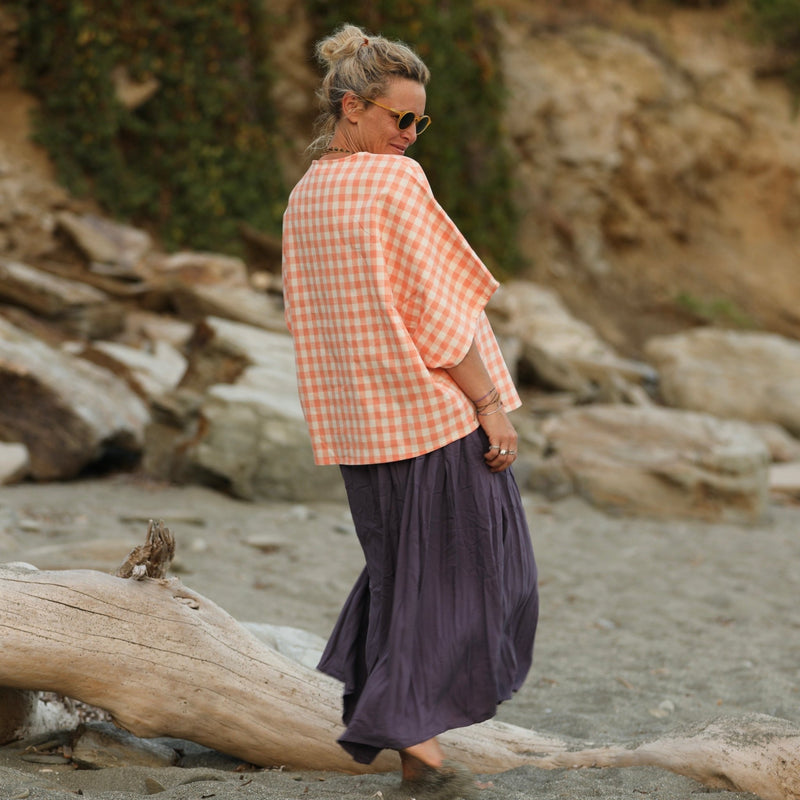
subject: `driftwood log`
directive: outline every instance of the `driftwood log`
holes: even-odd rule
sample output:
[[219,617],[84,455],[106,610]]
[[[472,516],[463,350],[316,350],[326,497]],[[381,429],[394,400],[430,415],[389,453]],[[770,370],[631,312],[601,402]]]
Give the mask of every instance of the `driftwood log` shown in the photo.
[[[173,578],[148,577],[163,573],[175,547],[167,529],[151,526],[145,548],[136,548],[120,569],[138,580],[87,570],[40,571],[17,565],[0,565],[0,704],[0,711],[27,706],[18,690],[53,691],[108,711],[118,725],[140,737],[169,736],[193,741],[259,765],[353,772],[397,770],[397,756],[386,751],[370,766],[356,765],[335,741],[340,731],[340,684],[281,655],[264,644],[217,605]],[[789,800],[800,796],[800,729],[783,720],[755,715],[742,719],[721,719],[685,736],[669,736],[631,749],[619,746],[583,749],[573,743],[523,728],[492,721],[451,732],[442,737],[450,757],[490,774],[528,764],[547,769],[589,767],[658,766],[694,779],[710,787],[750,792],[767,800]]]
[[[92,570],[39,571],[23,565],[0,565],[0,686],[20,707],[20,698],[7,690],[47,690],[108,711],[119,726],[140,737],[168,736],[190,740],[258,765],[354,772],[397,770],[398,757],[387,751],[371,765],[357,765],[335,741],[341,729],[341,684],[270,649],[212,601],[184,586],[177,578],[162,578],[174,552],[174,541],[167,527],[151,523],[145,544],[134,549],[113,576]],[[499,723],[490,723],[488,739],[483,725],[451,733],[448,739],[453,757],[480,766],[483,772],[498,772],[527,763],[531,753],[550,754],[564,747],[561,740]]]
[[612,746],[557,753],[541,757],[532,757],[529,763],[542,768],[587,768],[649,766],[659,767],[693,779],[711,788],[751,793],[766,800],[789,800],[800,797],[800,729],[786,720],[758,714],[735,718],[721,718],[689,731],[674,734],[631,748]]

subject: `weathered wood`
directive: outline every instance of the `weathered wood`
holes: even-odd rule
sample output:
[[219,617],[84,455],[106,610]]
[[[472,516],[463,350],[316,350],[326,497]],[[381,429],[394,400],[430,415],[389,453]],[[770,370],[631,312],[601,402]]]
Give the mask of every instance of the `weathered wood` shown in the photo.
[[[128,580],[90,570],[30,571],[0,566],[0,685],[18,689],[51,690],[108,711],[118,725],[141,737],[167,736],[188,739],[262,766],[280,765],[350,772],[395,770],[397,757],[386,752],[370,766],[356,765],[335,741],[340,730],[340,684],[271,650],[214,603],[182,585],[178,579]],[[492,733],[466,729],[448,736],[453,757],[480,766],[483,772],[497,772],[527,763],[530,753],[553,753],[564,747],[559,740],[496,723]]]
[[[38,571],[0,565],[0,686],[26,690],[51,690],[108,711],[118,725],[140,737],[168,736],[191,740],[258,765],[355,772],[397,769],[397,757],[386,751],[370,766],[355,764],[335,741],[340,729],[340,684],[283,656],[265,645],[214,603],[172,579],[129,580],[89,570]],[[447,733],[442,739],[449,756],[484,773],[496,773],[527,764],[549,769],[594,766],[654,765],[685,775],[712,787],[751,792],[767,800],[787,800],[800,796],[800,731],[786,721],[757,717],[720,720],[692,736],[666,738],[631,749],[613,746],[585,751],[558,738],[494,721]]]
[[147,578],[166,578],[167,574],[175,553],[175,539],[169,528],[165,526],[163,520],[149,520],[145,543],[134,548],[114,573],[116,577],[140,580]]
[[684,735],[671,735],[632,749],[613,746],[556,754],[532,760],[538,767],[551,768],[656,766],[696,780],[709,787],[739,792],[749,792],[766,800],[785,800],[800,797],[800,730],[787,721],[763,715],[754,714],[743,718],[721,718]]

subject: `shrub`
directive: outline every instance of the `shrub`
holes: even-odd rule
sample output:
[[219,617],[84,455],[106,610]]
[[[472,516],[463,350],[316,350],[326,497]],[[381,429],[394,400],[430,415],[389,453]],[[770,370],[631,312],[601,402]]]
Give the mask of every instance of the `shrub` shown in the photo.
[[[264,45],[267,40],[263,3],[258,0],[219,0],[213,3],[179,0],[162,3],[155,0],[11,0],[21,19],[20,56],[29,88],[41,99],[36,128],[37,139],[48,149],[64,184],[76,194],[93,197],[113,215],[155,228],[167,245],[238,251],[240,242],[237,230],[241,221],[271,232],[278,229],[284,196],[276,163],[277,141],[272,133],[274,114],[269,93],[271,82]],[[138,108],[126,109],[117,98],[111,75],[123,68],[133,81],[158,80],[158,90]]]
[[518,269],[522,260],[516,244],[517,215],[512,201],[513,165],[504,141],[502,122],[506,96],[499,61],[499,41],[489,12],[477,10],[471,0],[343,0],[334,5],[324,0],[308,0],[318,39],[348,21],[385,37],[405,41],[417,51],[432,71],[426,110],[434,120],[429,131],[416,142],[413,153],[424,167],[437,198],[485,261],[498,272],[508,274]]

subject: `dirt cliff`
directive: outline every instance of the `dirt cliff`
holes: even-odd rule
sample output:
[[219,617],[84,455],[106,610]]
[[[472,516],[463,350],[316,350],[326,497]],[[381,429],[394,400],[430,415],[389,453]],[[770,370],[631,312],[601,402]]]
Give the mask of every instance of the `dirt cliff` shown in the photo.
[[[787,90],[771,69],[771,52],[753,41],[734,4],[714,9],[679,9],[667,3],[635,4],[589,0],[560,4],[508,0],[493,4],[504,39],[503,56],[509,95],[506,129],[518,165],[517,198],[521,210],[520,243],[530,265],[525,276],[555,288],[574,312],[625,354],[639,356],[647,337],[700,324],[760,328],[800,339],[800,128]],[[87,205],[70,198],[55,182],[47,155],[29,141],[29,119],[35,101],[21,88],[13,61],[14,24],[0,7],[0,254],[32,263],[70,256],[53,241],[53,209]],[[297,135],[296,161],[284,167],[291,178],[302,169],[303,131],[313,107],[309,29],[296,5],[274,0],[283,10],[288,30],[278,37],[279,63],[287,65],[276,92],[287,104],[283,118]]]

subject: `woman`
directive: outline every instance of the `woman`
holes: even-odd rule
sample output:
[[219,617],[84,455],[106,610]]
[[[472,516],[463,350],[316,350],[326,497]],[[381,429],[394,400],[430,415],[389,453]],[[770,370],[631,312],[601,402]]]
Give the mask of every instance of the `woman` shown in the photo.
[[319,93],[322,108],[315,148],[321,152],[291,194],[284,220],[283,272],[287,322],[294,338],[300,394],[317,464],[339,464],[366,565],[344,607],[318,668],[344,682],[344,732],[338,742],[360,763],[370,763],[382,748],[399,750],[404,788],[411,797],[435,787],[438,797],[458,797],[465,792],[458,772],[446,764],[437,736],[444,731],[489,719],[522,683],[530,666],[538,611],[535,563],[519,494],[509,468],[517,455],[517,435],[505,412],[521,404],[483,309],[498,285],[434,198],[420,164],[403,155],[430,123],[425,108],[428,67],[405,45],[346,26],[317,45],[317,55],[327,68]]

